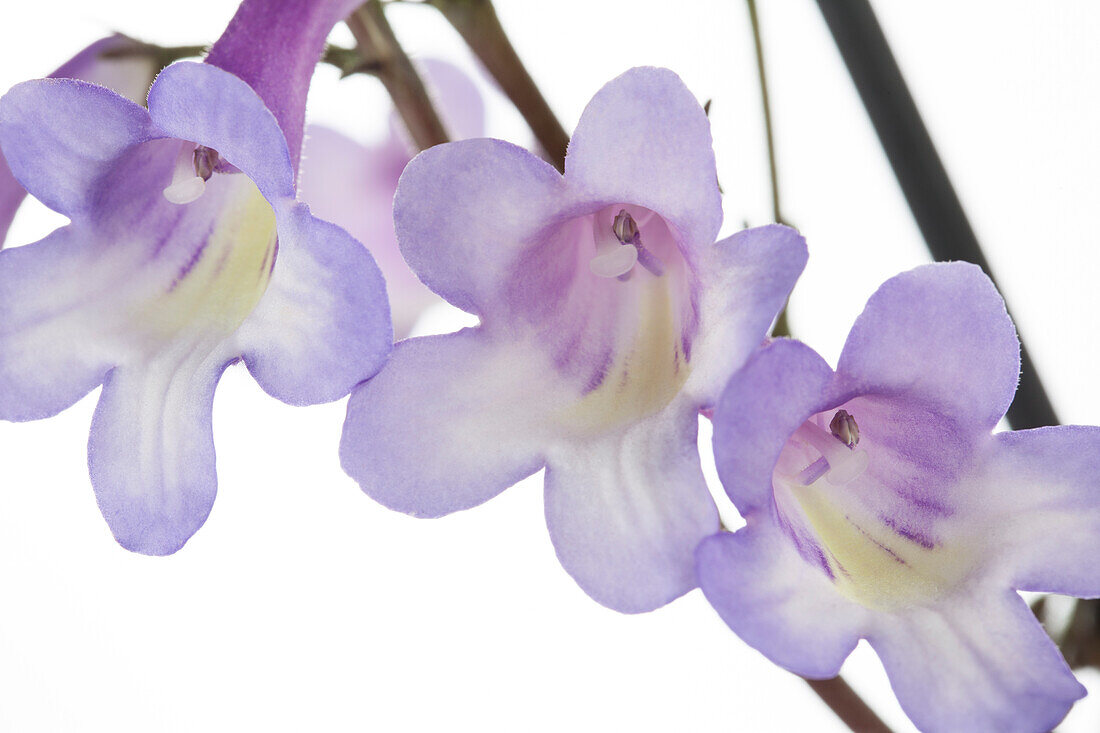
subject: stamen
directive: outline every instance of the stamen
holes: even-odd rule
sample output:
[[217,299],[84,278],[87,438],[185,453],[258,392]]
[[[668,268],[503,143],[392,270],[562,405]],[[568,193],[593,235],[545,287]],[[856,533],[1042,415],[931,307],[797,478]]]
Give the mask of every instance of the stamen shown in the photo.
[[805,421],[792,436],[821,453],[821,457],[812,463],[798,475],[798,481],[804,485],[809,485],[823,476],[829,484],[840,486],[845,485],[859,476],[865,471],[869,463],[869,456],[865,450],[854,448],[858,441],[858,428],[853,417],[844,410],[839,410],[830,423],[830,434],[810,420]]
[[219,165],[220,157],[216,150],[201,145],[192,147],[191,143],[184,142],[177,157],[172,182],[163,191],[164,198],[172,203],[180,205],[191,203],[201,197],[205,190],[205,184],[211,177]]
[[[625,208],[620,210],[613,219],[611,231],[621,247],[612,249],[608,247],[606,238],[597,230],[596,237],[598,255],[590,261],[590,268],[593,273],[603,277],[615,277],[622,281],[628,280],[634,264],[640,264],[655,276],[660,276],[664,273],[663,263],[642,245],[639,225]],[[643,221],[648,221],[654,215],[651,211]]]
[[859,442],[859,431],[858,426],[854,418],[845,410],[841,409],[836,412],[829,425],[831,433],[850,448],[854,448]]

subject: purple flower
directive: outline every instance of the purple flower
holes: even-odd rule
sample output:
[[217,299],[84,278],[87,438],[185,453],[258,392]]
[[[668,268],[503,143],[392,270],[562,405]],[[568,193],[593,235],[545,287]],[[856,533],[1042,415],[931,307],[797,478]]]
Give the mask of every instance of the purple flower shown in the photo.
[[[299,195],[318,216],[341,226],[367,247],[378,264],[386,281],[396,338],[404,338],[426,308],[440,301],[412,272],[401,256],[394,232],[392,215],[393,201],[399,177],[413,155],[411,145],[399,119],[393,113],[388,138],[380,144],[366,147],[334,130],[314,125],[307,127]],[[484,105],[473,82],[455,66],[438,60],[426,59],[420,65],[449,131],[457,140],[484,135]]]
[[[72,78],[96,83],[107,87],[135,102],[142,102],[158,69],[148,55],[135,55],[111,57],[104,54],[135,46],[137,42],[121,34],[116,34],[95,42],[81,51],[52,74],[49,78]],[[12,175],[2,155],[0,155],[0,247],[2,247],[13,218],[27,192]]]
[[89,468],[98,503],[114,535],[125,548],[149,554],[176,552],[205,520],[217,490],[210,410],[216,383],[227,365],[241,358],[266,392],[293,405],[335,400],[375,372],[390,350],[391,334],[383,282],[369,254],[343,230],[315,218],[293,198],[308,82],[328,31],[351,7],[349,0],[303,3],[292,0],[246,0],[204,64],[180,63],[163,70],[148,94],[148,111],[105,88],[74,80],[38,80],[17,85],[0,100],[0,144],[14,174],[30,193],[72,221],[36,244],[0,251],[0,418],[25,421],[54,415],[103,383],[89,442]]
[[1016,589],[1095,597],[1100,593],[1100,576],[1094,560],[1100,550],[1100,428],[1070,426],[991,434],[1013,397],[1019,373],[1019,343],[1001,297],[976,266],[956,263],[924,266],[890,279],[873,295],[849,335],[835,373],[811,349],[795,341],[778,341],[752,357],[725,389],[715,413],[715,453],[722,484],[747,521],[745,529],[708,538],[696,551],[701,588],[729,627],[776,663],[808,678],[832,677],[860,638],[867,639],[880,656],[902,706],[921,730],[1050,731],[1084,692]]
[[718,514],[702,477],[696,442],[699,409],[712,403],[726,380],[760,343],[806,261],[805,244],[797,233],[780,225],[748,230],[714,245],[722,217],[708,118],[678,77],[666,70],[640,67],[624,74],[600,90],[584,112],[570,146],[564,177],[531,153],[496,139],[471,140],[434,147],[411,161],[400,181],[393,210],[398,242],[413,271],[437,294],[481,318],[481,326],[446,335],[411,339],[399,343],[388,366],[352,394],[341,447],[342,464],[369,495],[391,508],[429,518],[477,505],[545,466],[546,518],[561,563],[594,599],[626,613],[652,610],[696,586],[692,555],[697,542],[718,529]]

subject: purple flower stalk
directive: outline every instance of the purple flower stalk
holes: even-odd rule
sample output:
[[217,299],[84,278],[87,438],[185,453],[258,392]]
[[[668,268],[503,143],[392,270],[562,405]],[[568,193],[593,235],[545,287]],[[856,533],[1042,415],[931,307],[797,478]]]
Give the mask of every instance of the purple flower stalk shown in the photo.
[[210,411],[216,384],[226,366],[241,358],[266,392],[293,405],[336,400],[377,370],[390,351],[392,338],[384,285],[371,256],[343,230],[313,217],[294,197],[307,87],[329,29],[355,6],[351,0],[246,0],[204,63],[178,63],[163,70],[149,91],[148,110],[100,86],[68,79],[31,81],[16,86],[0,100],[0,145],[15,177],[35,197],[72,220],[40,242],[0,252],[0,419],[27,420],[53,416],[102,383],[89,441],[89,469],[99,505],[116,539],[126,548],[148,554],[174,553],[203,524],[217,488]]
[[378,502],[416,516],[433,517],[475,506],[545,466],[546,517],[552,541],[563,566],[595,600],[623,612],[652,610],[696,587],[693,548],[719,527],[717,511],[703,479],[696,445],[699,410],[713,403],[724,383],[760,343],[806,262],[805,243],[795,231],[778,225],[749,230],[714,244],[722,216],[709,124],[701,106],[672,71],[637,67],[606,85],[586,107],[571,142],[564,177],[528,151],[498,140],[478,139],[438,146],[416,156],[400,179],[393,211],[401,253],[426,285],[453,304],[480,317],[481,326],[446,335],[411,339],[399,343],[388,366],[352,394],[341,447],[343,468]]
[[[102,85],[135,102],[143,101],[157,71],[156,64],[146,55],[133,55],[113,57],[104,55],[114,51],[123,50],[137,45],[136,41],[120,34],[115,34],[91,44],[51,74],[49,78],[67,78],[78,79]],[[12,175],[2,154],[0,154],[0,247],[2,247],[14,215],[26,196],[26,191]]]
[[[392,213],[393,201],[400,174],[416,152],[397,114],[392,112],[389,136],[382,144],[366,147],[334,130],[315,125],[307,126],[299,191],[300,197],[318,216],[341,226],[367,247],[378,264],[386,281],[396,339],[405,338],[425,309],[441,301],[412,272],[401,256],[394,231]],[[456,140],[484,136],[484,105],[475,85],[460,69],[448,63],[426,58],[420,64],[424,79],[451,134]]]
[[1093,560],[1100,550],[1100,428],[1068,426],[992,434],[1015,393],[1019,370],[1019,342],[1000,295],[978,267],[962,263],[927,265],[890,279],[872,297],[850,333],[835,372],[811,349],[795,341],[777,341],[755,355],[727,385],[714,414],[716,459],[721,483],[748,523],[744,529],[707,538],[696,551],[700,583],[706,596],[733,631],[776,663],[807,678],[832,678],[861,637],[879,653],[902,707],[921,730],[1043,731],[1052,729],[1085,692],[1016,590],[1050,592],[1085,597],[1100,596],[1100,575]]

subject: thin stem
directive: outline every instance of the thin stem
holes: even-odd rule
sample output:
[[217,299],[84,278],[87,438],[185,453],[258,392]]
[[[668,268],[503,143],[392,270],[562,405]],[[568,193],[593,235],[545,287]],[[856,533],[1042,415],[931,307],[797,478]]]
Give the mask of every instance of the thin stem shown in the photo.
[[766,135],[769,167],[772,192],[773,220],[778,223],[785,223],[781,213],[779,187],[772,121],[762,39],[756,4],[755,0],[746,0],[749,13],[755,49]]
[[462,37],[524,118],[541,146],[557,169],[563,171],[569,137],[524,66],[504,31],[491,0],[429,0],[445,17]]
[[448,141],[448,135],[428,95],[422,80],[398,41],[384,14],[380,0],[368,0],[345,21],[357,40],[359,54],[385,86],[417,147],[422,150]]
[[891,733],[891,730],[841,677],[839,676],[825,680],[805,680],[809,686],[851,730],[860,733]]

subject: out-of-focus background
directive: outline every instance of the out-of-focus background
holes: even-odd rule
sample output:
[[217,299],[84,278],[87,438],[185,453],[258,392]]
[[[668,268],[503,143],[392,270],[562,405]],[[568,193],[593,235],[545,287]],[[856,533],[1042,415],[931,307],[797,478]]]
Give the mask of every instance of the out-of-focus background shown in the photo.
[[[339,467],[336,453],[344,405],[291,408],[266,397],[239,365],[225,373],[213,412],[221,491],[208,522],[179,554],[164,559],[135,556],[117,547],[100,516],[87,478],[85,447],[96,392],[55,419],[0,427],[0,731],[364,730],[845,730],[799,679],[773,666],[730,633],[696,591],[658,612],[628,618],[589,601],[558,565],[544,527],[539,476],[479,508],[440,520],[417,520],[387,511],[364,496]],[[1060,415],[1065,422],[1099,423],[1100,240],[1094,222],[1100,200],[1099,5],[1083,0],[1038,6],[1026,1],[928,0],[921,3],[877,2],[873,4]],[[772,94],[784,214],[806,235],[812,257],[789,308],[792,330],[834,362],[853,319],[881,281],[929,257],[814,1],[771,0],[760,7]],[[737,0],[496,2],[502,22],[538,84],[569,129],[599,86],[635,64],[675,69],[701,101],[709,99],[728,232],[770,221],[770,192],[754,55],[746,6]],[[0,12],[0,89],[52,71],[82,46],[114,30],[166,45],[211,42],[236,9],[231,0],[55,2],[8,4]],[[488,101],[488,133],[526,146],[532,139],[521,119],[483,77],[451,27],[431,7],[393,3],[388,17],[412,55],[448,59],[474,75]],[[386,135],[390,104],[379,82],[366,76],[339,82],[334,68],[318,69],[309,116],[366,143]],[[896,730],[913,730],[894,701],[876,657],[861,645],[843,672]],[[64,220],[31,201],[16,218],[8,246],[33,242]],[[1092,732],[1100,719],[1100,700],[1085,698],[1060,729]],[[426,316],[417,333],[451,330],[467,319],[442,306]],[[1085,670],[1080,679],[1100,697],[1100,674]],[[332,39],[351,45],[350,33],[340,27]]]

